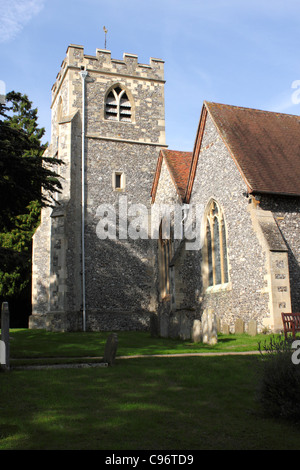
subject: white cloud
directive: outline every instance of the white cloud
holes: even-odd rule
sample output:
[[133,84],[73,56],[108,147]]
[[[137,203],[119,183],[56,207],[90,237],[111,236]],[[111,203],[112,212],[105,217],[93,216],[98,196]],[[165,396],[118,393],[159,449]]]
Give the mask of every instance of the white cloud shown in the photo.
[[1,9],[0,14],[1,18],[0,43],[5,43],[15,38],[18,34],[29,21],[41,11],[44,6],[45,0],[1,0]]

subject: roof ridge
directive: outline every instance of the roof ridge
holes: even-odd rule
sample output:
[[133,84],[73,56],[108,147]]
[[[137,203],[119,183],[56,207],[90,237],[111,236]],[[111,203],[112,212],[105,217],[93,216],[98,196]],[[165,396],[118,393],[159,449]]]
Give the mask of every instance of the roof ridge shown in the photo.
[[295,118],[300,119],[300,116],[296,114],[286,113],[281,112],[277,111],[273,111],[255,108],[244,106],[232,105],[205,100],[204,99],[204,104],[209,108],[210,105],[214,105],[222,107],[227,107],[227,108],[243,110],[248,111],[252,111],[261,113],[265,114],[269,114],[283,116]]

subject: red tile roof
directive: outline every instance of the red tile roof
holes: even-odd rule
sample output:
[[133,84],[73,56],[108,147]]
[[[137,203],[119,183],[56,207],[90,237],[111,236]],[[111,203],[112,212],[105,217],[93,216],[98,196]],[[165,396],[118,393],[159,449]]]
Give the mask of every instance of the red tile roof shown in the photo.
[[182,200],[188,202],[192,191],[207,115],[209,114],[229,151],[247,186],[249,192],[290,195],[300,196],[300,117],[298,116],[214,103],[204,101],[193,152],[181,152],[170,150],[162,150],[158,161],[156,174],[152,190],[152,200],[154,201],[162,164],[162,159],[165,159],[175,186]]
[[248,186],[249,192],[282,194],[289,195],[300,195],[300,117],[292,115],[226,105],[208,102],[203,102],[230,152],[236,164],[240,170]]
[[172,179],[176,189],[179,196],[183,199],[185,195],[190,169],[193,154],[192,152],[188,152],[169,150],[161,150],[157,164],[156,172],[153,185],[151,194],[153,202],[155,199],[157,188],[161,170],[162,160],[164,159],[166,163]]

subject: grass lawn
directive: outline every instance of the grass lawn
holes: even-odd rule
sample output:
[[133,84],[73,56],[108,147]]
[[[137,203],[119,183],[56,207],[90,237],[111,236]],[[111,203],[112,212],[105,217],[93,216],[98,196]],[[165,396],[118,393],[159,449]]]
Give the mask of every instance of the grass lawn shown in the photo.
[[[105,332],[88,332],[84,333],[80,332],[71,333],[57,332],[49,332],[42,330],[15,329],[10,331],[11,343],[11,358],[21,360],[48,357],[46,358],[75,357],[93,357],[98,358],[103,355],[106,341],[109,333]],[[117,356],[165,354],[204,353],[205,352],[224,352],[257,351],[259,340],[263,343],[266,339],[266,335],[259,335],[252,337],[246,334],[242,335],[218,335],[218,344],[211,346],[206,344],[162,338],[154,338],[147,332],[131,332],[118,332],[118,347]]]
[[[156,357],[117,359],[114,367],[77,369],[17,370],[0,374],[0,449],[66,449],[133,450],[272,449],[300,449],[300,430],[290,424],[264,418],[255,400],[255,396],[259,374],[260,356],[219,356],[215,357]],[[18,358],[58,357],[93,356],[102,356],[107,333],[47,333],[43,331],[13,330],[11,334],[11,357]],[[252,338],[246,335],[227,337],[220,337],[219,344],[212,348],[180,341],[151,338],[148,333],[119,333],[118,355],[182,353],[209,350],[257,350],[258,337]]]

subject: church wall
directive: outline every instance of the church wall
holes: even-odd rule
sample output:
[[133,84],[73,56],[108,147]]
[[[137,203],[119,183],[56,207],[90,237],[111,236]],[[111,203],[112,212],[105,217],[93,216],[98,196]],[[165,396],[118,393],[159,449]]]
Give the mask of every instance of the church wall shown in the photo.
[[41,222],[33,237],[33,241],[32,258],[33,262],[32,273],[32,303],[33,307],[32,312],[34,314],[46,314],[49,307],[49,295],[50,273],[50,228],[51,224],[50,219],[51,208],[46,208],[42,211],[41,218]]
[[[163,157],[162,161],[160,174],[157,189],[156,188],[155,204],[157,207],[165,205],[170,207],[174,207],[174,205],[182,205],[182,201],[178,194],[170,175],[165,159]],[[160,240],[154,240],[155,250],[155,275],[154,279],[157,302],[157,306],[156,310],[158,314],[165,313],[169,314],[171,307],[171,295],[165,296],[164,295],[162,287],[165,266],[163,264],[160,248]],[[177,308],[180,304],[182,294],[181,291],[181,281],[179,275],[178,270],[174,269],[176,295],[175,300]],[[180,240],[173,240],[171,257],[173,257],[180,244]],[[170,228],[172,225],[172,214],[171,212],[170,223]]]
[[[153,308],[154,297],[153,292],[154,258],[153,246],[156,242],[147,238],[134,240],[128,231],[126,240],[120,240],[118,229],[115,240],[109,237],[104,240],[100,239],[97,226],[101,221],[101,217],[97,215],[97,210],[104,204],[110,204],[115,208],[117,227],[119,220],[119,215],[127,219],[129,228],[137,216],[128,214],[128,219],[118,203],[121,199],[125,201],[129,212],[133,204],[143,204],[150,215],[150,190],[153,179],[158,151],[156,147],[140,144],[128,144],[121,142],[109,142],[101,139],[89,138],[87,145],[87,202],[86,245],[86,294],[88,315],[93,325],[93,329],[127,329],[131,324],[134,328],[143,329],[149,326],[149,313]],[[121,190],[113,190],[112,176],[114,171],[124,172],[126,180],[125,188]]]
[[171,205],[176,204],[182,204],[170,175],[167,165],[164,158],[162,160],[161,171],[156,192],[155,204],[167,204]]
[[224,214],[227,234],[228,261],[229,267],[229,283],[204,290],[201,280],[200,270],[201,262],[201,252],[194,253],[194,264],[195,276],[190,276],[186,269],[186,275],[187,294],[192,298],[199,292],[196,307],[202,311],[206,308],[212,308],[220,319],[232,325],[237,317],[241,317],[246,323],[251,319],[257,320],[261,326],[263,318],[267,316],[269,309],[268,305],[269,295],[264,291],[266,268],[266,259],[252,225],[246,186],[233,160],[218,133],[209,115],[208,114],[201,148],[190,204],[203,204],[205,209],[212,197],[218,202]]
[[288,250],[289,276],[290,280],[291,300],[292,312],[300,312],[300,200],[296,197],[269,195],[260,195],[260,207],[265,210],[270,210],[272,213],[282,235]]

